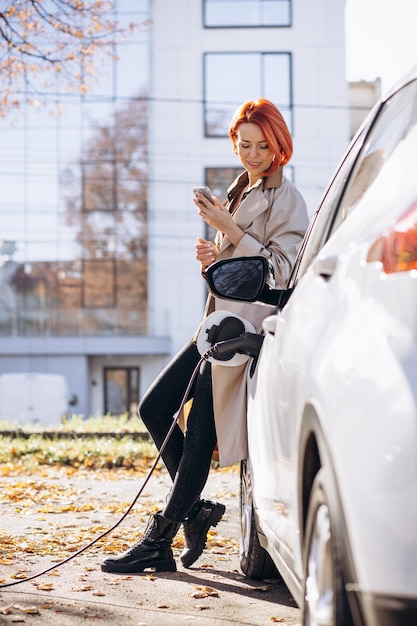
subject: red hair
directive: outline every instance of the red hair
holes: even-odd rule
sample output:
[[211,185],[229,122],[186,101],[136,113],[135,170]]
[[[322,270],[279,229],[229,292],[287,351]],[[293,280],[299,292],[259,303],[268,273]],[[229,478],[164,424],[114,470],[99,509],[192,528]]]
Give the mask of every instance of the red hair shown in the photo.
[[287,125],[282,115],[278,109],[271,101],[264,99],[259,99],[255,101],[247,101],[238,108],[234,114],[229,129],[229,136],[232,141],[235,153],[237,150],[237,133],[239,126],[243,123],[254,123],[259,126],[269,146],[275,155],[275,159],[268,170],[263,173],[269,175],[275,172],[280,165],[285,165],[291,158],[293,151],[293,142]]

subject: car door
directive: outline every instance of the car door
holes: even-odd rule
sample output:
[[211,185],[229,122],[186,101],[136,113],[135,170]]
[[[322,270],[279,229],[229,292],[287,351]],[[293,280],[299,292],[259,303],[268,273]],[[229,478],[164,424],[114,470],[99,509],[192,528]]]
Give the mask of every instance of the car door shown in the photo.
[[260,528],[291,569],[302,577],[300,538],[301,530],[300,517],[300,486],[298,448],[298,435],[304,414],[310,382],[309,375],[317,341],[331,341],[327,334],[335,303],[335,293],[343,292],[343,286],[337,285],[339,254],[319,255],[326,242],[353,211],[360,211],[363,199],[378,177],[397,145],[415,123],[416,111],[416,81],[412,81],[381,104],[367,121],[349,150],[324,196],[300,251],[291,284],[294,288],[294,292],[285,308],[277,315],[266,319],[264,325],[265,337],[258,369],[257,389],[249,414],[249,450],[253,474],[254,499]]

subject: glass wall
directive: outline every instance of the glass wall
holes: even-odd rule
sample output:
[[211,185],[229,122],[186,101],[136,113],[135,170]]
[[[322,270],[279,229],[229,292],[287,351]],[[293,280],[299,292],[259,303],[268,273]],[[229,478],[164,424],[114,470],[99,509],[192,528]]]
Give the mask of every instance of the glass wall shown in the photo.
[[[13,115],[0,121],[1,142],[0,147],[0,218],[2,225],[0,245],[0,335],[147,334],[147,102],[146,98],[148,41],[147,28],[138,28],[132,35],[114,44],[114,53],[96,73],[100,78],[88,93],[76,93],[65,89],[56,76],[48,89],[45,105],[23,104]],[[147,0],[132,3],[127,0],[116,0],[116,17],[122,25],[143,23],[147,16]],[[136,72],[132,80],[132,66]]]

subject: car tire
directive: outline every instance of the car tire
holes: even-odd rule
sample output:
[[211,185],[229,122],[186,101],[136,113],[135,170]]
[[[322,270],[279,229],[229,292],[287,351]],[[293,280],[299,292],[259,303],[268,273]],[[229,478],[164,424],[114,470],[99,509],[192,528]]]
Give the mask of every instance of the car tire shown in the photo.
[[242,571],[247,577],[258,580],[277,578],[281,578],[275,565],[267,551],[260,545],[253,507],[253,497],[250,471],[248,462],[246,460],[241,462],[240,475],[240,520],[241,524],[240,533],[240,566]]
[[304,550],[304,582],[303,626],[353,626],[346,595],[342,559],[342,546],[338,522],[339,516],[333,490],[324,469],[320,469],[313,483],[307,517]]

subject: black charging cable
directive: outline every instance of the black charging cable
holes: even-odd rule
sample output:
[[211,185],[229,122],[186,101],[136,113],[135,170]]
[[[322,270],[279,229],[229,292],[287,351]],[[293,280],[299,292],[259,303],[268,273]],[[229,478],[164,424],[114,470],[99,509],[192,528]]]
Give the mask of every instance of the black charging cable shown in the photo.
[[120,518],[107,530],[98,536],[73,554],[52,566],[34,575],[8,583],[0,584],[0,589],[7,588],[33,580],[50,572],[62,566],[80,555],[90,548],[113,531],[121,524],[131,511],[148,483],[161,458],[167,444],[177,424],[183,408],[186,402],[193,384],[196,376],[203,361],[218,354],[223,354],[232,350],[251,356],[257,356],[259,352],[263,337],[252,333],[244,333],[239,337],[219,342],[212,346],[202,355],[193,371],[183,397],[177,414],[173,420],[172,424],[159,450],[154,462],[140,488],[129,506]]

